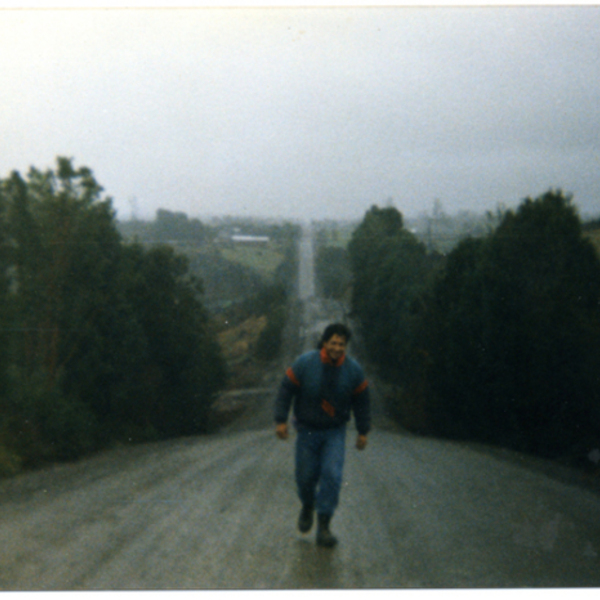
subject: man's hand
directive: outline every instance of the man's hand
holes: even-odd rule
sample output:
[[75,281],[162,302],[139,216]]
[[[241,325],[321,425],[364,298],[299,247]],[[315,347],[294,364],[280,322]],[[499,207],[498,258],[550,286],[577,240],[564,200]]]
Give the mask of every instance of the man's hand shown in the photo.
[[288,431],[287,424],[285,423],[278,423],[276,426],[276,434],[279,439],[284,440],[288,438]]
[[356,448],[359,450],[363,450],[366,448],[367,444],[367,436],[365,435],[358,435],[356,443]]

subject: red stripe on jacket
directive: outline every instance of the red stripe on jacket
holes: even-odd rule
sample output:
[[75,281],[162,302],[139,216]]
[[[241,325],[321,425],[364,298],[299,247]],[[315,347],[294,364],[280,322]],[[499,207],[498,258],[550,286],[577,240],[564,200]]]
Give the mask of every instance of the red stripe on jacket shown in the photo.
[[361,384],[352,392],[354,396],[355,395],[359,394],[362,392],[368,387],[368,381],[366,380]]
[[300,382],[299,381],[296,377],[291,367],[287,369],[286,374],[287,376],[294,385],[299,386],[300,386]]

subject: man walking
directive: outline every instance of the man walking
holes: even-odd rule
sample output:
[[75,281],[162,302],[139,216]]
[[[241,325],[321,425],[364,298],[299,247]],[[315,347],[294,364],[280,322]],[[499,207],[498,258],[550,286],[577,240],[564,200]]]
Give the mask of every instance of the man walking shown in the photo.
[[298,522],[298,529],[305,534],[312,528],[315,509],[317,514],[317,545],[333,547],[338,541],[329,528],[330,521],[337,506],[341,488],[345,449],[346,424],[353,412],[358,433],[356,447],[362,451],[366,446],[370,423],[369,389],[360,365],[344,352],[352,334],[344,324],[331,324],[323,332],[319,350],[310,351],[300,356],[286,372],[275,402],[276,435],[284,441],[288,436],[287,420],[291,405],[294,400],[294,424],[297,430],[295,475],[298,493],[302,506]]

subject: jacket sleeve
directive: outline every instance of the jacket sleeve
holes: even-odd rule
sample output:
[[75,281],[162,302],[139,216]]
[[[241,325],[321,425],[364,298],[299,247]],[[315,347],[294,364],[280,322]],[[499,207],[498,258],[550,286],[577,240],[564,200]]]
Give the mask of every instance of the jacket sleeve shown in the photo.
[[291,368],[287,370],[287,372],[282,381],[275,401],[274,414],[274,419],[276,423],[285,423],[287,422],[290,409],[293,398],[299,390],[300,386]]
[[370,401],[370,392],[368,384],[366,380],[364,380],[355,390],[353,394],[352,403],[353,411],[357,430],[360,435],[367,435],[371,428]]

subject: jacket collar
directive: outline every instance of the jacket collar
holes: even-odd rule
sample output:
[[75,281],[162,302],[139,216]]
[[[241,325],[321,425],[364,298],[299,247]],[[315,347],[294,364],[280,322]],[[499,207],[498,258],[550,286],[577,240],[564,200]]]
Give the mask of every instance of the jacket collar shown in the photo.
[[344,363],[346,355],[344,353],[337,362],[334,363],[326,352],[325,348],[321,348],[320,353],[321,363],[327,364],[339,367]]

